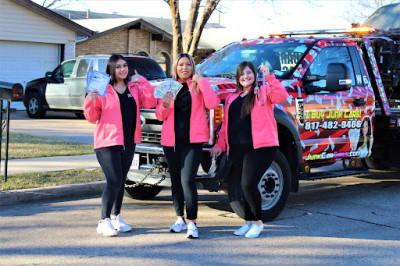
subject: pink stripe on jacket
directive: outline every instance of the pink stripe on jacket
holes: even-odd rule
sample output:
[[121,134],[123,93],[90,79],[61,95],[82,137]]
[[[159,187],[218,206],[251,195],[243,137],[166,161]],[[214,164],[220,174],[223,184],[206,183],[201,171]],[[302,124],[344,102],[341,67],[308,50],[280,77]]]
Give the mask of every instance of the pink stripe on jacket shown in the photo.
[[[284,102],[288,97],[285,87],[276,79],[274,74],[270,74],[266,79],[267,84],[261,87],[255,101],[254,107],[251,113],[251,123],[253,146],[255,149],[263,147],[279,146],[277,127],[276,121],[274,117],[274,104],[278,104]],[[227,150],[229,155],[228,127],[229,109],[231,104],[240,94],[240,92],[229,94],[226,100],[224,113],[223,122],[216,145],[214,145],[223,151]]]
[[[220,100],[212,89],[208,81],[204,78],[199,80],[197,87],[197,97],[192,87],[191,79],[187,79],[187,83],[191,97],[192,103],[191,107],[190,126],[190,143],[201,143],[209,141],[209,128],[205,113],[205,108],[212,109],[216,108],[219,104]],[[169,108],[165,108],[162,103],[162,99],[160,99],[156,108],[156,116],[160,121],[164,121],[163,124],[161,136],[161,145],[170,147],[175,146],[174,114],[174,100],[171,101]]]
[[[97,96],[94,101],[90,101],[88,97],[85,99],[83,108],[86,119],[91,123],[97,122],[94,131],[94,149],[118,145],[124,145],[122,118],[119,99],[117,93],[109,83],[106,94],[104,97]],[[136,127],[134,135],[134,143],[141,143],[141,132],[140,111],[140,107],[151,108],[156,106],[157,102],[153,95],[154,89],[144,77],[140,77],[139,84],[128,82],[128,88],[136,103]]]

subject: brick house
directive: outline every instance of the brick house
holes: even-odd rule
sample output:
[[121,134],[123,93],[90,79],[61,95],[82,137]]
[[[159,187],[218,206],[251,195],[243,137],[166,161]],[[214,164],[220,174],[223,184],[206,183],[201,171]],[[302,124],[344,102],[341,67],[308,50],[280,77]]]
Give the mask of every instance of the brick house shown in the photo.
[[[93,54],[108,54],[112,53],[129,54],[139,54],[149,56],[155,59],[169,76],[172,59],[172,33],[171,20],[167,19],[150,17],[136,17],[125,15],[109,14],[84,11],[54,10],[56,12],[70,19],[79,24],[96,32],[97,34],[77,42],[76,49],[76,55]],[[213,52],[222,46],[219,42],[227,39],[221,38],[220,31],[224,31],[224,27],[215,23],[207,23],[203,32],[203,36],[210,36],[209,32],[218,32],[212,40],[204,41],[204,38],[201,39],[198,48],[195,59],[196,62],[201,61],[203,57]],[[182,27],[184,30],[184,22]]]

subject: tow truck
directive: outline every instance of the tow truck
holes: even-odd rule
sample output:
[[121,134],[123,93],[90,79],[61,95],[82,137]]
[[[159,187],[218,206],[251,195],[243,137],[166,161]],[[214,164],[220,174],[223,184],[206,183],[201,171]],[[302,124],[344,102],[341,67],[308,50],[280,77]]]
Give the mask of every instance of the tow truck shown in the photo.
[[[288,32],[249,40],[245,39],[229,44],[212,54],[197,66],[203,76],[208,79],[216,93],[223,103],[228,94],[236,90],[235,75],[238,64],[243,61],[250,61],[256,66],[263,64],[268,66],[285,87],[289,95],[287,101],[275,106],[274,114],[278,125],[279,141],[280,145],[275,160],[259,181],[259,189],[262,200],[263,220],[268,221],[275,219],[283,209],[290,193],[299,191],[299,180],[312,180],[361,173],[371,169],[386,169],[400,162],[398,153],[400,144],[400,107],[399,64],[400,46],[398,42],[399,35],[395,32],[383,32],[363,27],[346,30],[327,30],[307,32]],[[160,144],[162,123],[155,118],[154,110],[142,110],[143,130],[142,144],[137,145],[134,163],[128,175],[126,190],[131,197],[139,199],[148,199],[157,195],[164,186],[170,186],[167,163]],[[210,157],[209,151],[218,136],[223,110],[221,106],[207,113],[210,125],[210,142],[204,144],[203,157],[197,179],[199,187],[213,191],[226,190],[232,208],[238,216],[244,217],[243,196],[240,181],[231,178],[229,163],[225,154],[216,159]],[[339,161],[343,162],[344,170],[315,172],[314,169],[332,164]]]

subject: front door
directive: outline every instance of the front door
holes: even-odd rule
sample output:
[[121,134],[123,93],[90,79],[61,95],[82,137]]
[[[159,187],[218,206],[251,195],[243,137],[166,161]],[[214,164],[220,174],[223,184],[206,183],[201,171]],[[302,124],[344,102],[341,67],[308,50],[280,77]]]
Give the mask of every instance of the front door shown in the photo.
[[73,71],[75,67],[76,60],[70,60],[62,63],[60,67],[56,71],[53,75],[53,82],[49,82],[46,87],[46,91],[45,96],[50,109],[67,109],[71,106],[70,95],[70,88],[71,82],[73,78]]
[[[345,45],[337,44],[330,46],[323,47],[310,65],[305,76],[313,75],[323,77],[327,77],[327,66],[331,63],[343,63],[351,73],[351,88],[347,90],[333,91],[323,90],[326,85],[326,79],[321,79],[317,81],[309,83],[303,80],[304,85],[303,90],[305,95],[303,100],[304,112],[304,125],[301,129],[302,140],[305,147],[303,155],[303,161],[310,164],[319,160],[334,160],[343,158],[358,157],[365,157],[357,147],[362,132],[361,128],[362,120],[365,116],[367,97],[363,80],[357,80],[359,73],[358,61],[351,56],[351,49],[356,48]],[[317,88],[313,90],[309,88]],[[369,126],[371,129],[371,122]]]

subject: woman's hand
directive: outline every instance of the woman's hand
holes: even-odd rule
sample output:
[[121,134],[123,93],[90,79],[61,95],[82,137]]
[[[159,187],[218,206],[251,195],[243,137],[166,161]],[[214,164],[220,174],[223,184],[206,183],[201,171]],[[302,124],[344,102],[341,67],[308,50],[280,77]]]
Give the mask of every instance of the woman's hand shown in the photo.
[[94,101],[96,98],[98,94],[98,91],[96,90],[92,90],[94,91],[90,91],[87,96],[88,97],[90,101]]
[[167,92],[162,99],[163,106],[166,108],[169,108],[171,102],[173,98],[173,96],[172,92]]
[[134,70],[135,74],[131,77],[131,82],[138,83],[141,77],[140,73],[139,75],[136,69]]
[[199,70],[198,72],[194,74],[192,78],[192,82],[196,82],[196,83],[202,79],[203,77]]
[[222,151],[221,149],[217,147],[213,147],[210,152],[211,156],[216,158],[217,157],[220,155],[221,155]]
[[196,88],[198,83],[203,77],[200,72],[200,70],[195,74],[194,74],[191,81],[192,83],[193,90],[196,96],[197,96],[197,92]]
[[268,77],[270,74],[269,68],[264,65],[261,65],[257,68],[260,69],[265,75],[265,77]]

